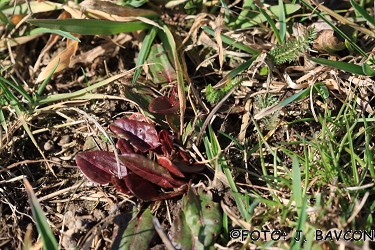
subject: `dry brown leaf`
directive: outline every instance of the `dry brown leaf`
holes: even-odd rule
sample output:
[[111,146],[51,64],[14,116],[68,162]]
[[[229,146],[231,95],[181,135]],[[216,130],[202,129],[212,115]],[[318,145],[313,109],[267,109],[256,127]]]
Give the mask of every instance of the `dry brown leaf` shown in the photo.
[[[55,10],[60,9],[62,8],[63,4],[59,3],[56,3],[48,1],[41,2],[35,1],[29,1],[30,7],[32,11],[32,13],[41,13]],[[7,8],[1,11],[4,12],[2,13],[9,15],[13,15],[14,13],[13,14],[14,9],[12,8]]]
[[116,53],[121,45],[129,41],[133,38],[129,35],[124,33],[122,33],[112,38],[114,39],[110,41],[94,48],[93,49],[81,54],[72,58],[70,66],[71,67],[77,63],[90,63],[94,61],[94,59],[102,55],[107,55],[110,57],[112,57],[116,55]]
[[20,14],[12,16],[11,21],[13,24],[13,25],[17,25],[26,15],[27,14]]
[[24,44],[35,39],[36,38],[41,36],[45,34],[40,33],[40,34],[33,35],[29,36],[25,36],[9,39],[5,38],[0,40],[0,51],[1,51],[7,48],[7,43],[9,43],[9,46],[12,47],[22,44]]
[[50,74],[52,70],[56,65],[59,61],[59,64],[54,73],[61,71],[69,66],[72,56],[74,55],[76,51],[78,46],[78,42],[68,39],[67,44],[67,48],[53,59],[51,61],[42,71],[38,77],[36,81],[37,82],[43,81]]
[[194,22],[189,31],[187,36],[186,37],[183,41],[181,45],[182,46],[188,41],[190,37],[194,45],[197,41],[197,33],[203,25],[210,21],[205,18],[207,16],[211,16],[209,17],[214,18],[213,16],[206,13],[201,13],[197,15],[196,15],[194,19]]
[[[58,40],[59,40],[60,36],[56,34],[51,34],[48,41],[39,55],[37,60],[35,64],[34,63],[33,71],[36,72],[39,70],[40,65],[41,61],[44,56]],[[63,19],[70,18],[71,16],[67,11],[63,11],[59,16],[58,19]]]
[[340,42],[334,34],[334,30],[330,29],[326,29],[319,32],[316,39],[314,41],[313,48],[318,51],[320,52],[324,52],[333,53],[336,51],[340,51],[344,49],[345,49],[345,44],[344,42]]
[[222,69],[224,59],[223,50],[223,46],[221,36],[221,31],[225,28],[221,26],[215,29],[215,31],[214,36],[216,40],[218,48],[218,52],[220,68],[220,72]]
[[[158,14],[150,10],[136,9],[137,11],[130,7],[126,6],[122,6],[115,4],[111,3],[112,8],[105,9],[108,7],[100,7],[96,4],[90,4],[91,0],[87,2],[88,3],[83,2],[79,5],[71,2],[69,2],[68,6],[64,6],[64,9],[71,14],[73,18],[77,19],[81,19],[85,17],[92,18],[102,20],[107,20],[121,22],[141,21],[150,25],[155,26],[164,31],[164,29],[157,23],[143,16],[150,16]],[[105,3],[104,6],[108,6],[108,2],[99,1],[101,3]]]

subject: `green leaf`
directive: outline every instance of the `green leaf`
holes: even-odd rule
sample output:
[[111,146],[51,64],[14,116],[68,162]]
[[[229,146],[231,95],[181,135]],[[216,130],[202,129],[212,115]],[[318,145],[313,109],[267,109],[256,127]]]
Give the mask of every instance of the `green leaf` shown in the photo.
[[83,35],[111,35],[126,32],[131,32],[141,30],[145,30],[151,28],[152,26],[143,22],[138,21],[132,22],[117,22],[104,20],[84,19],[60,19],[56,20],[44,19],[33,19],[28,21],[31,24],[46,28],[80,34]]
[[30,204],[34,220],[35,220],[37,229],[39,233],[41,236],[43,244],[43,249],[54,250],[54,249],[58,250],[58,245],[51,230],[48,225],[46,217],[33,191],[33,189],[27,179],[24,179],[24,183],[26,190],[27,193],[29,197],[29,204]]
[[149,65],[149,71],[151,75],[152,78],[151,78],[153,82],[158,84],[165,83],[169,83],[175,80],[176,80],[176,72],[173,66],[172,65],[167,53],[162,45],[158,44],[152,46],[146,62],[152,65]]
[[133,7],[136,8],[140,7],[148,1],[146,0],[128,0],[123,2],[125,2],[124,6],[125,5],[128,5]]
[[329,91],[326,85],[320,82],[317,82],[314,86],[315,90],[317,90],[317,92],[323,97],[321,98],[327,99],[329,96]]
[[153,225],[153,217],[150,211],[150,208],[147,208],[142,214],[141,216],[133,218],[128,225],[126,229],[121,236],[120,242],[118,245],[120,249],[135,249],[139,250],[144,249],[149,249],[149,245],[156,232]]
[[12,22],[10,22],[6,15],[2,12],[0,10],[0,24],[1,22],[6,25],[11,25],[11,27],[7,27],[8,30],[12,30],[14,27],[14,25],[12,25]]
[[190,187],[187,194],[183,197],[182,204],[182,208],[179,216],[174,221],[172,229],[172,240],[177,248],[182,249],[214,249],[214,244],[216,239],[219,234],[222,227],[222,213],[219,204],[212,201],[212,193],[209,191],[201,187],[196,189],[192,187]]

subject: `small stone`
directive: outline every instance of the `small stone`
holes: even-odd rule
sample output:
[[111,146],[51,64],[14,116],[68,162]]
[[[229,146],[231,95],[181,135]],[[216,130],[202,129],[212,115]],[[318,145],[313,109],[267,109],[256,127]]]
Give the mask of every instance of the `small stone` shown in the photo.
[[64,137],[63,135],[58,143],[59,146],[62,146],[69,143],[71,140],[71,139],[70,135],[64,135]]
[[54,148],[54,142],[52,140],[48,140],[44,145],[43,147],[45,151],[52,151]]

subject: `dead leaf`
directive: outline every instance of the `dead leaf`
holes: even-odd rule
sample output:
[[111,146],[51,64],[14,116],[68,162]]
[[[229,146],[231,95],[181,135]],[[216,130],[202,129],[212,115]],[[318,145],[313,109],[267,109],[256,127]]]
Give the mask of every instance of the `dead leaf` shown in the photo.
[[345,44],[344,42],[340,42],[334,34],[334,30],[328,29],[326,29],[319,32],[316,39],[314,41],[313,48],[319,51],[320,52],[324,52],[333,53],[337,51],[341,51],[341,50],[345,49]]
[[[43,49],[39,55],[37,60],[35,64],[34,65],[33,71],[36,72],[39,70],[40,64],[44,56],[52,47],[55,43],[59,40],[60,36],[52,33],[49,38],[49,39]],[[59,16],[58,19],[66,19],[71,17],[71,16],[67,11],[63,11]]]
[[221,27],[216,28],[215,31],[214,36],[216,40],[218,49],[219,62],[220,66],[220,72],[222,69],[224,59],[223,52],[223,46],[221,36],[221,31],[225,28],[220,26]]
[[59,61],[59,64],[54,73],[61,71],[69,66],[72,56],[74,55],[76,51],[78,46],[78,42],[68,39],[67,44],[67,48],[53,59],[51,61],[42,71],[38,77],[36,82],[38,83],[38,82],[42,81],[47,78],[47,77],[51,72],[51,71],[56,65]]

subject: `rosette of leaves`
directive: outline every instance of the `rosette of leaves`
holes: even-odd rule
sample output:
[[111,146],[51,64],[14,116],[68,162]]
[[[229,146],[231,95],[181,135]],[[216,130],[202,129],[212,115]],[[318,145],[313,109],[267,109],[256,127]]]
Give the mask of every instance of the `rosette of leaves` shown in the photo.
[[214,249],[213,245],[222,228],[222,213],[218,203],[215,203],[212,199],[212,193],[201,187],[197,188],[190,187],[187,193],[183,198],[181,211],[178,217],[174,221],[172,228],[172,236],[171,238],[173,243],[176,248],[184,250],[193,249]]
[[302,56],[309,48],[310,44],[313,44],[315,39],[317,35],[315,28],[316,27],[312,27],[307,29],[307,30],[303,35],[296,38],[288,41],[284,44],[277,46],[268,53],[269,57],[273,63],[277,65],[282,64],[287,62],[291,62]]

